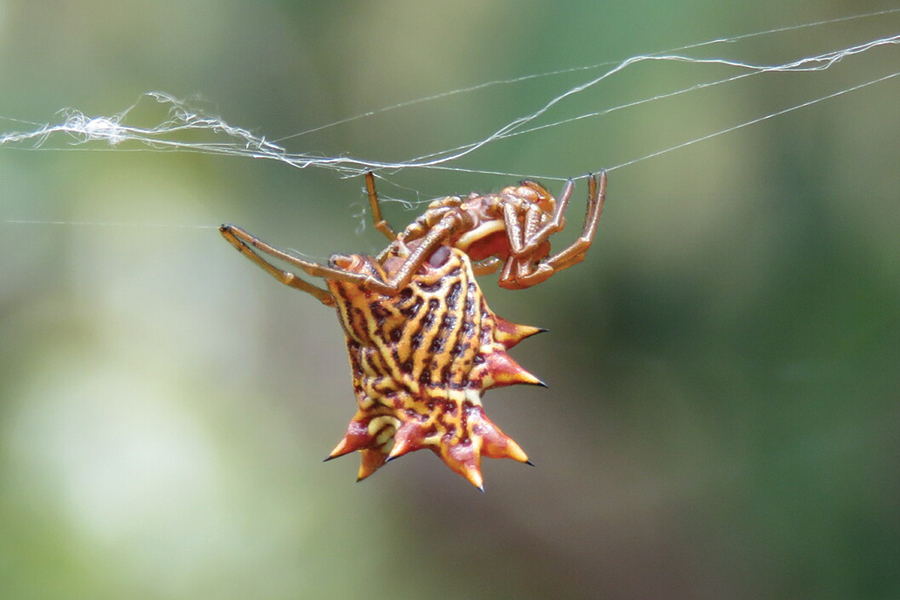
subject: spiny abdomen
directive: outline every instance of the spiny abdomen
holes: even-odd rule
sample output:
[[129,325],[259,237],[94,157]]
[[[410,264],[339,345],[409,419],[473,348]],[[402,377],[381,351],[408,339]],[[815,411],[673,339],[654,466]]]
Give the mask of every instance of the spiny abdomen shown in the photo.
[[[358,479],[368,477],[384,463],[409,452],[425,448],[433,450],[450,468],[481,488],[480,457],[505,458],[528,462],[525,452],[485,416],[480,396],[489,388],[519,383],[540,384],[539,380],[519,366],[505,351],[541,329],[511,323],[491,313],[474,276],[468,255],[457,249],[449,248],[444,263],[437,265],[427,263],[413,278],[409,285],[394,296],[384,296],[345,282],[331,280],[327,283],[337,302],[338,314],[345,332],[358,407],[346,434],[328,458],[359,450],[363,457]],[[356,255],[348,262],[353,270],[387,280],[389,275],[373,258]]]

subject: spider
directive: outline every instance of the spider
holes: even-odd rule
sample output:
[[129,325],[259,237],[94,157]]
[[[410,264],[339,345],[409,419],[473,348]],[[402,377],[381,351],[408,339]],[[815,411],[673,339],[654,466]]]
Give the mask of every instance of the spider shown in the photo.
[[[508,458],[530,464],[526,453],[485,415],[480,396],[489,388],[518,384],[543,385],[541,381],[517,364],[506,351],[541,328],[514,324],[491,312],[474,276],[501,270],[500,286],[513,289],[529,287],[582,260],[593,239],[603,205],[606,175],[590,176],[587,214],[581,237],[564,250],[550,257],[549,236],[565,227],[563,215],[574,186],[569,180],[558,203],[541,185],[530,181],[487,195],[470,194],[465,200],[455,196],[438,199],[398,236],[383,218],[371,173],[365,177],[375,225],[392,243],[378,256],[334,254],[325,266],[288,255],[233,225],[223,225],[219,231],[239,251],[283,283],[313,295],[325,305],[335,306],[346,338],[358,408],[343,438],[327,459],[359,451],[363,458],[357,479],[365,479],[387,462],[412,451],[429,448],[451,468],[482,490],[481,457]],[[267,262],[255,249],[326,280],[327,291]]]
[[565,269],[581,261],[592,243],[603,208],[607,178],[605,171],[590,176],[586,218],[581,235],[565,249],[550,257],[549,237],[565,227],[564,214],[574,188],[573,180],[567,180],[558,201],[541,185],[529,179],[503,189],[499,193],[480,195],[474,192],[465,197],[449,196],[433,201],[424,213],[398,235],[383,218],[372,172],[366,173],[365,180],[375,228],[391,240],[389,245],[376,259],[387,268],[387,278],[348,270],[348,256],[339,254],[332,255],[327,266],[299,258],[273,247],[235,225],[225,224],[220,227],[221,234],[240,252],[284,284],[309,293],[327,306],[335,306],[335,299],[331,293],[269,263],[253,251],[251,247],[300,269],[311,276],[351,283],[368,290],[389,296],[397,295],[441,245],[461,249],[475,262],[473,268],[476,275],[492,274],[502,267],[498,285],[506,289],[523,289],[545,281],[555,272]]

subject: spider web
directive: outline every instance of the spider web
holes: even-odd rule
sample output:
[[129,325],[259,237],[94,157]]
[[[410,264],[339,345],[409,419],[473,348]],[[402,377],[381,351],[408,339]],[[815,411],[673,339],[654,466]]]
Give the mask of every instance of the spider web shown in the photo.
[[[670,50],[612,61],[493,81],[422,97],[361,113],[278,139],[271,140],[244,127],[234,125],[204,109],[204,103],[197,99],[181,99],[159,91],[144,93],[134,104],[111,116],[92,116],[78,109],[61,109],[55,122],[35,123],[1,116],[15,131],[0,134],[0,147],[33,150],[56,150],[184,152],[272,160],[300,169],[313,168],[327,169],[342,177],[355,177],[372,170],[381,178],[408,169],[426,169],[564,181],[559,175],[488,170],[467,166],[466,161],[486,148],[505,140],[606,117],[614,113],[777,72],[794,74],[826,71],[845,61],[856,60],[881,48],[900,45],[900,33],[771,64],[760,64],[702,54],[742,41],[781,33],[833,26],[850,21],[875,18],[900,13],[898,8],[699,42]],[[482,138],[401,160],[388,161],[351,156],[328,156],[313,152],[292,152],[287,146],[321,131],[422,104],[436,102],[501,86],[511,86],[561,76],[584,76],[581,81],[544,101],[538,108],[511,120]],[[604,85],[615,86],[615,78],[642,66],[655,64],[673,68],[677,65],[696,66],[700,78],[711,72],[723,74],[638,99],[561,116],[558,110],[579,96]],[[884,82],[900,76],[896,60],[883,60],[886,71],[765,113],[731,125],[703,133],[674,144],[652,150],[605,167],[607,171],[613,171]],[[148,125],[146,114],[157,115]]]

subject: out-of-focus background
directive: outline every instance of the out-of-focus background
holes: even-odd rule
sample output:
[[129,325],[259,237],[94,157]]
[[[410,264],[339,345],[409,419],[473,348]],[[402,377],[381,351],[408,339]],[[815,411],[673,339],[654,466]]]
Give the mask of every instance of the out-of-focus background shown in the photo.
[[[332,171],[203,154],[112,151],[102,143],[61,151],[0,147],[0,595],[3,599],[586,598],[896,598],[900,593],[900,113],[900,80],[893,80],[611,172],[606,211],[587,261],[528,291],[509,292],[482,281],[491,308],[508,319],[550,329],[514,350],[515,357],[551,387],[493,390],[484,398],[488,414],[527,451],[537,467],[486,460],[484,496],[425,451],[406,456],[356,485],[356,456],[322,464],[355,410],[342,336],[335,315],[308,296],[279,285],[227,246],[212,225],[236,222],[272,243],[324,261],[331,252],[377,252],[385,242],[367,223],[361,178],[343,179]],[[193,98],[231,123],[275,139],[401,102],[496,80],[585,66],[709,40],[882,9],[875,2],[631,2],[467,1],[274,2],[0,1],[0,127],[8,133],[53,120],[64,106],[109,117],[152,90]],[[452,166],[562,178],[612,166],[899,70],[898,50],[883,47],[819,73],[764,75],[489,145]],[[593,70],[506,84],[400,109],[282,142],[291,151],[395,161],[477,140],[601,71]],[[692,53],[774,65],[898,33],[900,17],[889,15],[753,38]],[[560,106],[554,118],[576,116],[738,73],[717,66],[638,65]],[[415,169],[385,175],[384,196],[412,201],[509,185],[510,177]],[[579,229],[586,189],[578,186],[563,244]],[[420,213],[389,203],[386,215],[398,229]],[[45,147],[70,148],[58,138]]]

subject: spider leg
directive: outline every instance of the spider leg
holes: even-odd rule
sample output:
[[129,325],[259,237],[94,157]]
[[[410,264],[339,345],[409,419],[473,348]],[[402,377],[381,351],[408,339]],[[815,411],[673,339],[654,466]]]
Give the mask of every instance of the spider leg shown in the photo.
[[431,255],[459,226],[459,221],[456,213],[448,213],[436,224],[430,230],[414,247],[409,255],[393,274],[388,282],[381,286],[388,291],[375,290],[388,295],[394,295],[409,283],[416,271]]
[[374,176],[371,171],[366,173],[365,178],[367,191],[372,212],[373,221],[375,228],[386,236],[391,241],[396,240],[397,235],[386,220],[383,218],[380,207],[380,203],[375,188]]
[[[561,229],[560,222],[564,223],[560,209],[564,209],[571,194],[571,179],[567,185],[550,221],[538,231],[539,209],[533,207],[525,209],[524,230],[519,221],[519,215],[523,210],[508,203],[503,206],[504,220],[511,252],[505,263],[498,284],[505,289],[523,289],[544,281],[552,275],[554,269],[541,263],[535,266],[532,256],[537,247],[547,239],[552,233]],[[528,234],[528,241],[524,239]]]
[[524,236],[528,241],[523,249],[526,253],[534,250],[530,248],[533,244],[536,249],[535,239],[541,225],[541,220],[542,210],[537,205],[531,205],[527,210],[525,214],[525,219]]
[[519,209],[510,204],[504,205],[504,220],[510,243],[511,253],[518,258],[534,253],[536,249],[550,237],[564,228],[565,224],[564,214],[574,188],[574,183],[571,179],[567,181],[549,221],[540,228],[539,221],[541,213],[539,208],[532,206],[526,210],[524,218],[524,228],[519,222]]
[[455,214],[448,214],[432,228],[393,274],[390,280],[386,282],[367,274],[352,272],[304,260],[273,247],[238,227],[233,225],[222,225],[219,231],[241,252],[265,270],[288,285],[313,294],[324,303],[329,304],[324,298],[308,288],[318,289],[310,284],[288,283],[297,279],[293,274],[283,272],[267,262],[256,254],[251,247],[301,269],[309,275],[351,283],[372,291],[389,296],[395,295],[408,284],[415,272],[439,245],[456,229],[458,222]]
[[236,233],[240,230],[230,225],[222,225],[220,229],[221,235],[241,253],[282,283],[310,294],[327,306],[335,306],[335,299],[330,292],[313,285],[301,279],[292,273],[282,270],[267,262],[249,247]]
[[566,183],[557,203],[550,220],[539,230],[528,232],[528,240],[522,247],[521,251],[517,255],[527,254],[535,251],[539,245],[546,241],[549,237],[563,229],[565,225],[564,214],[574,189],[574,183],[570,178]]
[[[574,265],[584,259],[586,253],[593,241],[604,204],[607,178],[605,171],[601,171],[598,176],[592,174],[589,178],[589,195],[584,227],[581,236],[568,247],[555,255],[536,264],[531,263],[527,254],[512,256],[503,269],[500,280],[500,286],[509,289],[521,289],[533,286],[546,280],[554,273]],[[545,241],[540,237],[545,231],[554,232],[553,227],[565,225],[562,219],[562,210],[566,207],[571,191],[571,180],[566,186],[551,220],[529,242],[534,240]]]
[[517,286],[513,271],[515,268],[518,272],[517,265],[518,267],[515,257],[511,257],[504,263],[498,283],[499,286],[505,289],[520,289],[520,286]]
[[524,232],[519,221],[519,212],[515,206],[509,203],[503,203],[503,210],[504,222],[510,247],[511,253],[516,256],[520,256],[525,246],[524,237]]
[[[366,274],[349,271],[304,260],[273,247],[238,227],[233,225],[223,225],[220,229],[225,236],[226,231],[248,246],[247,250],[254,254],[249,247],[251,247],[301,269],[309,275],[322,278],[347,282],[384,295],[395,295],[401,287],[393,283],[386,283],[380,279]],[[257,260],[251,259],[261,266],[265,261],[260,258]],[[409,277],[402,284],[408,283]],[[271,273],[270,269],[265,269]]]
[[581,235],[567,248],[550,258],[542,262],[542,265],[547,265],[555,270],[562,270],[582,261],[595,236],[599,220],[602,213],[605,199],[607,180],[606,172],[602,170],[599,174],[599,183],[597,175],[590,175],[589,180],[589,195],[584,227]]

